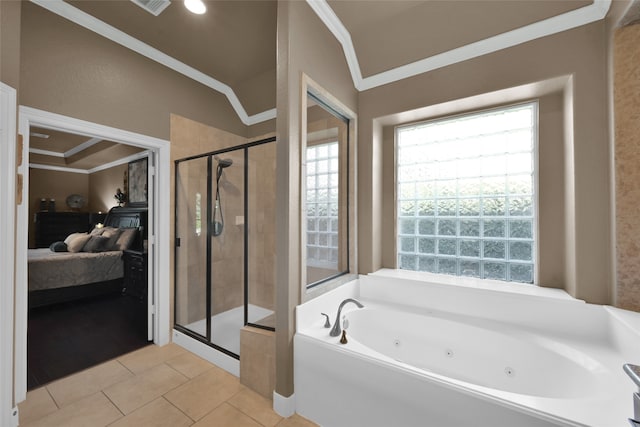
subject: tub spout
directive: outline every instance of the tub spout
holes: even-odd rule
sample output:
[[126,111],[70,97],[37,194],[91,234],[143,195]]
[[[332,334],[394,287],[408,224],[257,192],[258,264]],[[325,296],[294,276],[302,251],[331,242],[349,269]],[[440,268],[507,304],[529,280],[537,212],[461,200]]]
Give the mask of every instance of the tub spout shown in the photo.
[[341,334],[340,317],[342,308],[348,303],[351,302],[355,304],[360,308],[365,307],[361,303],[354,299],[349,298],[342,301],[338,309],[335,323],[333,327],[330,332],[330,336],[335,337],[339,336]]

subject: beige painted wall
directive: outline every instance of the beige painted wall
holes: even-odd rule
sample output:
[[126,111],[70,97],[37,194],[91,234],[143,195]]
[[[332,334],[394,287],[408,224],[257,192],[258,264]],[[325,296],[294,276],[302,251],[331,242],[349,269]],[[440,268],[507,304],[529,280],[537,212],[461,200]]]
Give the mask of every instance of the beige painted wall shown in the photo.
[[83,174],[30,168],[29,207],[29,248],[35,247],[34,224],[33,219],[35,213],[39,211],[41,198],[49,199],[54,198],[56,202],[56,210],[60,212],[72,210],[66,205],[66,197],[72,194],[81,194],[87,202],[86,206],[78,210],[82,212],[107,212],[112,207],[117,205],[114,196],[117,187],[123,188],[123,182],[124,174],[127,169],[127,164],[125,164],[90,174]]
[[20,21],[21,11],[20,2],[16,1],[0,1],[0,81],[4,82],[15,89],[18,89],[20,78]]
[[117,206],[117,202],[114,196],[118,187],[125,193],[128,192],[124,185],[124,176],[128,169],[127,163],[121,165],[93,173],[89,175],[89,186],[88,209],[91,212],[108,212],[110,208]]
[[615,32],[614,45],[614,71],[615,146],[616,187],[617,295],[617,305],[623,308],[640,311],[640,218],[637,213],[640,202],[640,132],[640,40],[640,23],[620,28]]
[[301,80],[303,72],[353,111],[357,111],[358,95],[353,85],[341,47],[333,36],[305,2],[278,1],[277,114],[276,132],[278,141],[277,156],[277,226],[277,272],[276,307],[278,315],[276,321],[276,392],[283,396],[290,396],[293,392],[293,359],[294,307],[301,302],[300,276],[300,182],[300,178],[301,98]]
[[[85,197],[85,201],[89,199],[89,174],[82,174],[29,168],[29,179],[30,183],[29,190],[29,248],[35,247],[35,225],[33,220],[36,212],[40,211],[39,206],[41,198],[51,199],[55,199],[56,212],[72,211],[66,204],[66,197],[72,194],[79,194]],[[84,212],[88,212],[88,205],[78,211]]]
[[[367,273],[382,267],[393,267],[382,260],[383,224],[389,221],[381,216],[383,206],[381,194],[389,199],[389,187],[383,183],[383,143],[382,128],[377,119],[438,104],[566,75],[574,78],[567,84],[571,90],[562,96],[573,111],[563,113],[571,128],[562,142],[569,152],[565,157],[565,167],[575,171],[575,182],[565,179],[564,198],[570,217],[566,223],[569,240],[565,241],[563,251],[567,263],[574,257],[576,266],[563,273],[565,283],[558,283],[559,276],[555,273],[548,276],[552,286],[562,286],[578,298],[597,303],[609,303],[612,278],[611,257],[609,167],[609,122],[607,104],[607,41],[605,23],[599,22],[530,42],[360,93],[359,101],[359,220],[360,232],[359,247],[360,273]],[[562,217],[553,213],[551,221],[562,222]],[[556,164],[553,174],[560,174],[561,165]],[[414,116],[404,121],[423,118]]]
[[170,128],[170,113],[175,113],[243,136],[247,135],[247,127],[242,124],[224,96],[163,66],[29,2],[22,2],[21,55],[21,89],[19,95],[20,104],[169,140]]

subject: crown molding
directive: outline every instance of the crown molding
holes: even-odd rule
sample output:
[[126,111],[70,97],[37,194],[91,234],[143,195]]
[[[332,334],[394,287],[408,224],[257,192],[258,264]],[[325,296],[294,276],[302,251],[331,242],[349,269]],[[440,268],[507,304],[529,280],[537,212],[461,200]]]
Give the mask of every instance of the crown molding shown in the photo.
[[44,155],[47,156],[63,158],[65,157],[64,153],[51,151],[49,150],[45,150],[34,148],[29,148],[29,153],[36,154]]
[[35,148],[29,148],[29,153],[49,156],[63,158],[67,158],[72,156],[102,141],[102,139],[98,138],[92,138],[65,152],[57,152],[48,150],[44,150]]
[[123,46],[163,65],[212,89],[225,95],[241,121],[247,126],[274,119],[277,111],[273,109],[251,116],[248,115],[231,87],[191,67],[137,39],[61,0],[29,0],[33,3]]
[[149,155],[149,151],[143,151],[126,157],[101,165],[95,167],[87,170],[88,173],[90,174],[104,170],[134,161],[144,158],[147,158]]
[[[148,157],[150,152],[146,151],[143,151],[123,158],[88,169],[72,168],[62,166],[50,165],[35,163],[29,163],[30,168],[63,172],[86,174],[90,174],[115,167],[124,164],[137,160]],[[33,153],[33,150],[29,151]],[[43,149],[38,151],[44,151]]]
[[70,157],[93,146],[102,141],[102,139],[100,138],[92,138],[79,145],[63,153],[64,158]]
[[[350,34],[326,0],[306,0],[308,4],[338,41],[342,47],[355,88],[359,91],[371,89],[474,58],[594,22],[604,18],[610,7],[612,0],[595,0],[592,4],[494,36],[379,73],[367,77],[363,77]],[[231,87],[189,66],[61,0],[30,0],[31,2],[140,54],[225,95],[241,121],[246,125],[252,125],[276,118],[276,108],[249,116]]]
[[81,174],[89,174],[88,170],[83,169],[71,168],[59,166],[39,164],[35,163],[29,163],[29,168],[36,169],[48,170],[52,171],[65,172]]
[[603,19],[608,11],[612,0],[596,0],[590,5],[568,12],[457,48],[370,76],[363,78],[358,64],[357,59],[350,35],[342,23],[325,0],[305,0],[341,44],[356,88],[360,91],[371,89],[443,67],[484,55],[584,25]]

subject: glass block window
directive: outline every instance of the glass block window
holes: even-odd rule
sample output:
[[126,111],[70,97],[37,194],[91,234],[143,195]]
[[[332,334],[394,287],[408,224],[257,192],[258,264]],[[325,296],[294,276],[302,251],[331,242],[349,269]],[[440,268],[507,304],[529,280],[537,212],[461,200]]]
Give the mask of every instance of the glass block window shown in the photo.
[[337,142],[319,144],[307,147],[306,159],[307,179],[306,189],[307,193],[306,201],[307,217],[306,229],[307,239],[307,264],[319,267],[336,269],[338,262],[338,231],[339,227],[338,218],[338,195],[339,147]]
[[526,283],[534,283],[536,235],[534,168],[537,133],[537,102],[432,121],[397,128],[397,253],[398,268],[403,269]]

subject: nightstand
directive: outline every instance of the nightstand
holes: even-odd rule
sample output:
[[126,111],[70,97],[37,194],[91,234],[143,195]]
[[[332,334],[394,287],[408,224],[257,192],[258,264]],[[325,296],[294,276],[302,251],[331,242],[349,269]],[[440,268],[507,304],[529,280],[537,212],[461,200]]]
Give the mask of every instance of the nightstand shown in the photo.
[[124,270],[123,293],[138,298],[142,301],[146,300],[148,284],[147,277],[147,253],[133,250],[125,250],[123,254],[124,264]]

